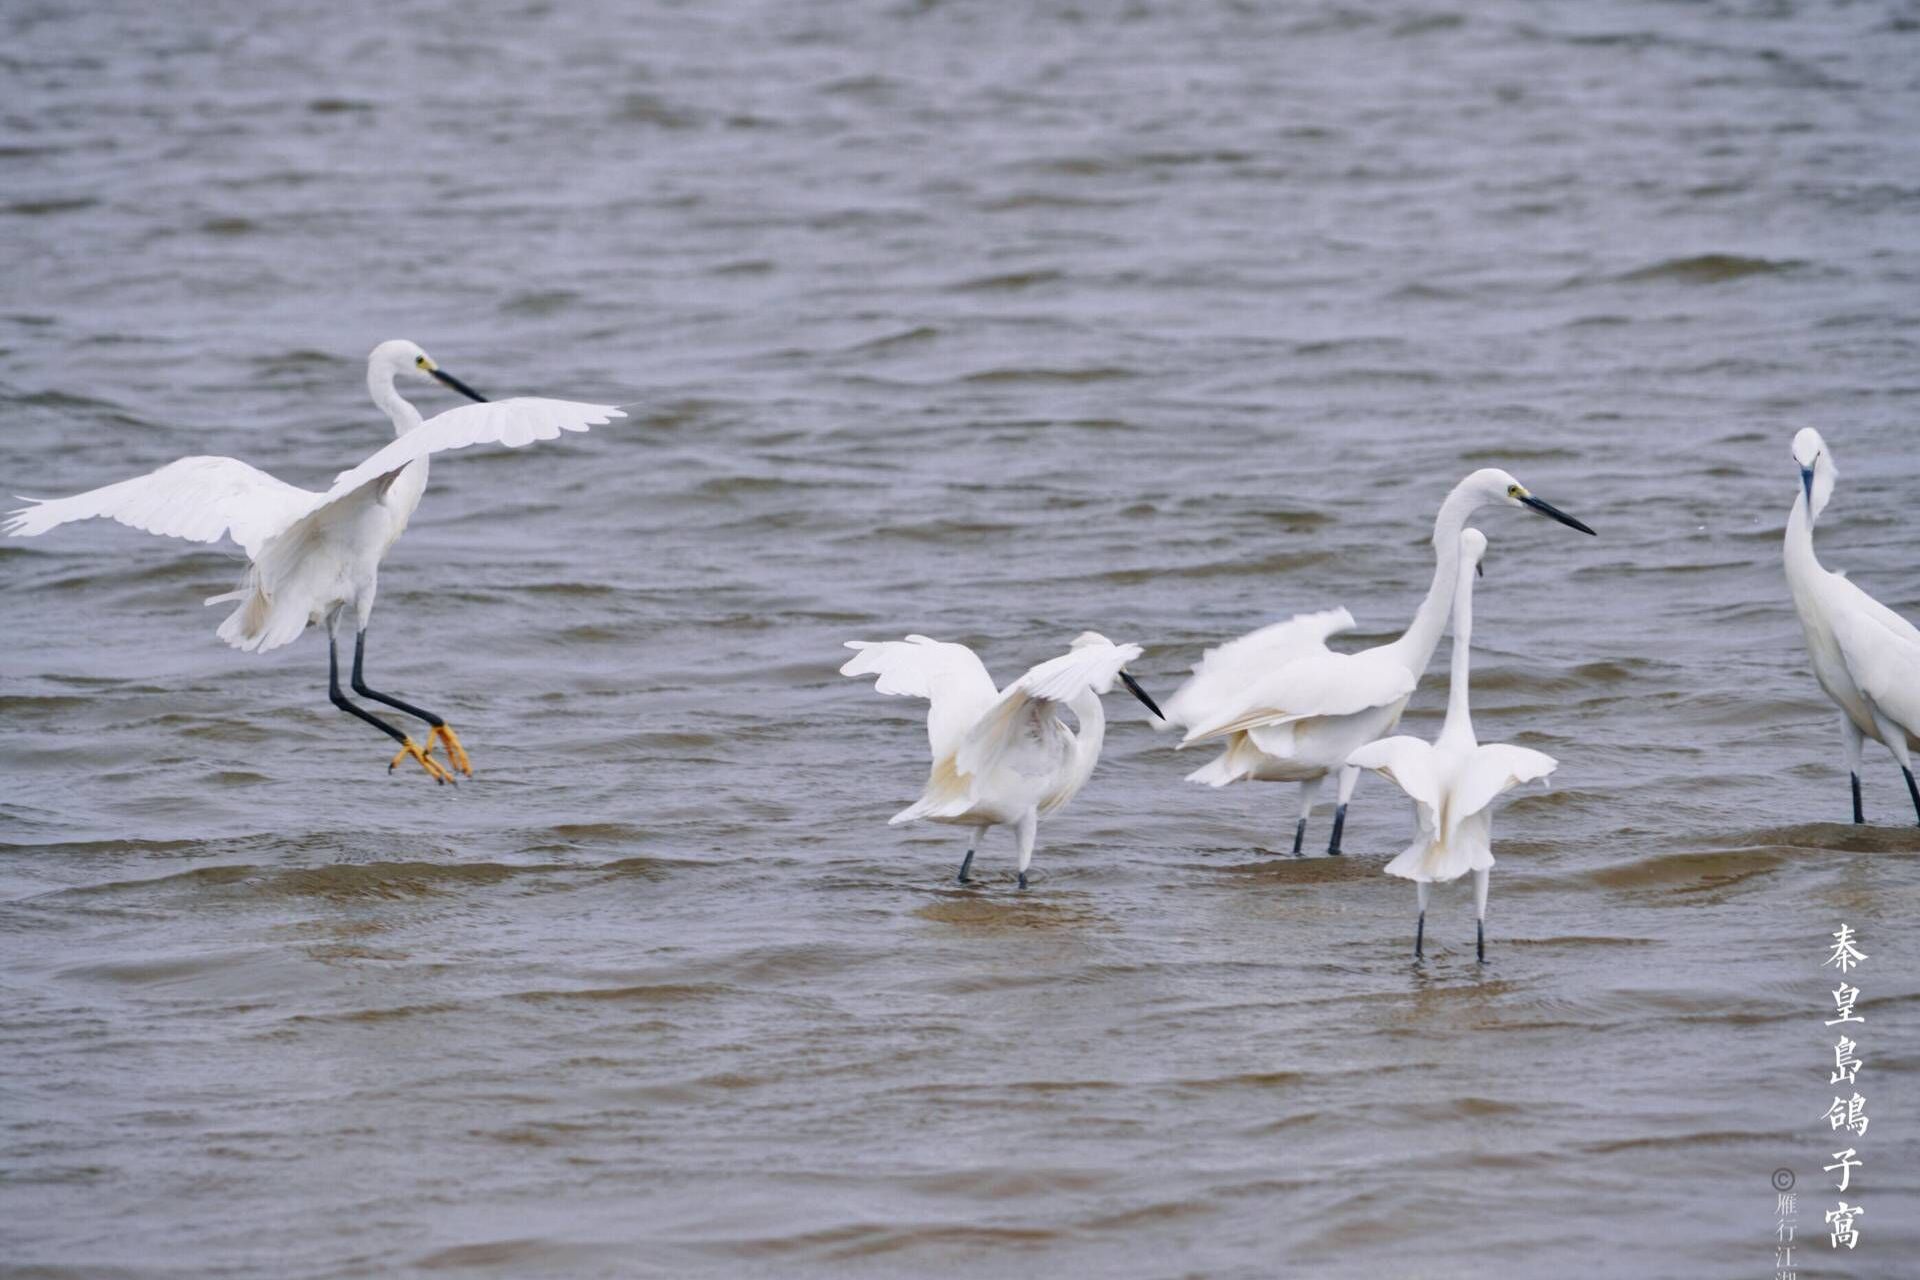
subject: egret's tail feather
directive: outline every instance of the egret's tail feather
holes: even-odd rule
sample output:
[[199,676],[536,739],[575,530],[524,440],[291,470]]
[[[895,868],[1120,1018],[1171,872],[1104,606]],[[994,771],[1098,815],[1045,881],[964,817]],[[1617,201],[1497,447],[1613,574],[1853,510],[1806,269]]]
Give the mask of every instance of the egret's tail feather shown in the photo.
[[303,632],[308,622],[308,613],[303,609],[276,608],[273,600],[263,588],[257,570],[250,569],[242,584],[233,591],[208,598],[203,602],[208,605],[237,602],[239,607],[232,611],[217,630],[218,637],[233,648],[249,652],[266,652],[291,642]]
[[1249,776],[1260,762],[1261,753],[1244,732],[1232,736],[1219,756],[1186,776],[1187,781],[1219,788]]
[[889,825],[901,825],[929,817],[956,817],[966,812],[972,802],[969,780],[957,771],[952,756],[935,762],[921,798],[889,819]]
[[889,826],[902,825],[927,818],[957,817],[965,813],[972,803],[967,796],[923,795],[919,800],[889,818]]
[[250,569],[240,586],[232,591],[207,598],[203,603],[209,605],[238,602],[239,606],[222,622],[217,631],[218,637],[230,646],[244,650],[252,650],[263,631],[271,608],[270,603],[258,588],[255,572]]
[[1442,882],[1454,880],[1468,872],[1494,866],[1494,859],[1490,847],[1490,816],[1484,811],[1461,821],[1454,829],[1451,836],[1443,840],[1437,836],[1435,816],[1426,805],[1419,807],[1421,832],[1414,842],[1384,868],[1386,873],[1420,882]]
[[300,636],[311,621],[316,605],[344,594],[350,569],[338,556],[326,554],[329,533],[338,522],[352,518],[354,501],[365,501],[375,481],[352,498],[325,507],[297,521],[264,543],[239,588],[206,603],[238,601],[240,605],[222,624],[217,633],[224,642],[243,651],[266,652],[287,645]]

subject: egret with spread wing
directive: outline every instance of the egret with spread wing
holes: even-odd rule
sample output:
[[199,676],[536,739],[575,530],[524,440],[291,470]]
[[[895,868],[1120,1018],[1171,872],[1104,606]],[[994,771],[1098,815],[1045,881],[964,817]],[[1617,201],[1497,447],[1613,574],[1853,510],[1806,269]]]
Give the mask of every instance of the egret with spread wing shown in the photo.
[[1478,744],[1471,721],[1469,701],[1473,579],[1468,567],[1480,564],[1487,539],[1471,527],[1460,534],[1460,568],[1453,607],[1450,697],[1440,736],[1431,745],[1408,735],[1381,739],[1355,750],[1347,764],[1376,771],[1395,783],[1414,800],[1418,826],[1414,842],[1385,867],[1386,873],[1415,880],[1418,898],[1415,957],[1421,958],[1430,883],[1455,880],[1470,870],[1474,876],[1478,960],[1485,960],[1484,917],[1491,866],[1490,827],[1492,802],[1513,787],[1551,775],[1558,762],[1540,751],[1504,744]]
[[[911,634],[903,641],[847,643],[858,652],[839,670],[847,676],[877,675],[877,692],[928,699],[932,769],[921,798],[891,818],[890,826],[925,820],[974,828],[957,879],[966,884],[980,837],[993,825],[1013,826],[1018,844],[1018,886],[1026,889],[1039,816],[1065,806],[1088,781],[1102,749],[1106,721],[1100,697],[1118,680],[1157,716],[1160,710],[1124,667],[1143,653],[1137,644],[1114,644],[1095,632],[1085,632],[1073,640],[1069,652],[1032,668],[1000,692],[979,659],[968,647]],[[1057,714],[1064,707],[1075,715],[1079,731],[1070,730]]]
[[[334,705],[378,728],[401,744],[388,769],[411,757],[440,783],[453,781],[451,769],[472,776],[471,761],[451,726],[439,715],[367,686],[363,677],[366,632],[374,604],[379,564],[401,534],[425,491],[431,454],[488,442],[517,447],[626,416],[616,407],[540,398],[516,398],[491,402],[441,368],[415,343],[397,339],[379,344],[368,357],[367,384],[373,400],[391,419],[397,438],[357,466],[340,473],[324,493],[294,487],[232,457],[183,457],[151,473],[67,498],[40,500],[9,514],[7,533],[31,537],[72,521],[102,516],[151,533],[210,543],[230,536],[252,562],[239,588],[206,602],[237,604],[218,630],[219,637],[237,649],[264,652],[292,642],[311,624],[326,623],[329,634],[329,696]],[[345,698],[338,681],[337,631],[350,613],[356,630],[351,686],[358,694],[421,720],[429,726],[424,748],[405,732]],[[477,402],[425,420],[394,386],[400,376],[437,381]],[[445,747],[447,766],[432,757],[436,745]]]
[[1435,568],[1429,590],[1404,634],[1393,642],[1349,655],[1328,649],[1326,639],[1355,625],[1346,608],[1295,616],[1207,652],[1187,683],[1168,700],[1168,720],[1187,729],[1180,746],[1225,738],[1223,754],[1187,776],[1189,781],[1220,787],[1239,780],[1299,782],[1302,802],[1291,851],[1301,853],[1306,825],[1327,773],[1340,769],[1337,804],[1328,852],[1338,855],[1348,804],[1360,771],[1346,764],[1354,749],[1393,732],[1445,629],[1459,566],[1460,536],[1473,512],[1490,505],[1522,506],[1591,536],[1593,529],[1533,495],[1506,471],[1487,467],[1462,478],[1444,501],[1434,523]]
[[1920,793],[1912,769],[1912,751],[1920,748],[1920,631],[1839,573],[1823,569],[1814,552],[1812,527],[1831,496],[1838,473],[1829,448],[1815,429],[1799,430],[1791,448],[1802,481],[1787,522],[1784,545],[1785,572],[1818,683],[1841,711],[1840,721],[1850,774],[1854,823],[1864,823],[1860,777],[1863,741],[1868,737],[1885,745],[1900,766],[1917,814],[1920,818]]

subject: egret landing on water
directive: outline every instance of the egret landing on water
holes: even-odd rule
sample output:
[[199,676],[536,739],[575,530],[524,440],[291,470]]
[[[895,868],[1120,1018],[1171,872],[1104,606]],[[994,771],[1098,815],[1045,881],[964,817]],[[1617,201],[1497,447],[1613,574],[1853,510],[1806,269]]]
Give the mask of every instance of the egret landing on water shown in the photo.
[[1800,474],[1800,487],[1787,522],[1784,544],[1785,571],[1818,684],[1838,706],[1850,775],[1854,824],[1864,823],[1860,778],[1863,739],[1870,738],[1886,746],[1900,766],[1919,819],[1920,795],[1912,769],[1912,751],[1920,748],[1920,630],[1866,594],[1842,574],[1824,570],[1813,551],[1813,525],[1831,497],[1837,473],[1830,451],[1818,431],[1807,427],[1796,434],[1791,449]]
[[1495,864],[1490,847],[1491,804],[1499,795],[1524,782],[1546,779],[1558,762],[1541,752],[1505,744],[1478,745],[1471,721],[1469,701],[1473,576],[1467,569],[1480,563],[1487,541],[1479,531],[1467,528],[1459,535],[1460,569],[1455,590],[1449,702],[1440,735],[1432,745],[1406,735],[1382,739],[1355,750],[1347,763],[1376,771],[1400,786],[1415,802],[1418,830],[1414,842],[1385,868],[1387,873],[1416,881],[1419,909],[1414,956],[1421,958],[1429,885],[1473,871],[1476,907],[1477,959],[1485,960],[1484,919],[1490,868]]
[[[976,655],[965,646],[911,634],[903,641],[846,643],[858,653],[839,670],[843,676],[877,675],[877,692],[928,699],[932,770],[920,800],[890,818],[890,826],[921,819],[974,828],[957,880],[965,885],[980,837],[991,825],[1013,826],[1018,844],[1018,886],[1025,890],[1039,816],[1065,806],[1087,783],[1101,753],[1106,721],[1100,697],[1118,680],[1158,717],[1159,709],[1124,667],[1143,653],[1137,644],[1116,645],[1093,631],[1074,638],[1069,653],[1035,666],[1001,692]],[[1077,717],[1078,732],[1069,729],[1056,713],[1064,706]]]
[[[626,416],[616,407],[540,398],[517,398],[491,402],[440,368],[413,342],[395,340],[382,343],[368,357],[367,384],[375,403],[390,417],[397,438],[357,466],[340,473],[325,493],[291,486],[235,458],[206,456],[182,458],[149,474],[59,500],[22,499],[36,504],[11,513],[6,532],[31,537],[68,522],[102,516],[147,532],[208,543],[230,536],[252,563],[238,589],[206,601],[239,605],[217,630],[221,639],[238,649],[263,652],[286,645],[313,623],[325,622],[329,632],[329,696],[334,705],[378,728],[402,745],[388,769],[411,757],[441,784],[453,780],[450,768],[471,776],[471,763],[456,734],[441,716],[366,686],[363,676],[366,631],[374,604],[379,564],[401,534],[425,491],[431,454],[487,442],[517,447]],[[340,624],[351,613],[356,630],[351,686],[358,694],[426,722],[430,726],[424,748],[404,732],[346,699],[339,686],[337,640]],[[394,387],[399,376],[437,381],[477,402],[426,420]],[[449,762],[443,767],[430,753],[442,744]]]
[[1435,518],[1433,540],[1436,562],[1429,590],[1403,635],[1393,642],[1349,655],[1328,650],[1325,639],[1355,625],[1346,608],[1298,616],[1262,629],[1206,653],[1190,678],[1168,701],[1168,719],[1188,729],[1180,747],[1224,737],[1225,749],[1218,758],[1187,776],[1189,781],[1220,787],[1239,780],[1299,782],[1302,808],[1294,833],[1293,854],[1301,854],[1307,822],[1326,774],[1341,769],[1329,854],[1339,854],[1346,812],[1360,770],[1346,763],[1354,749],[1393,732],[1444,631],[1458,570],[1461,533],[1474,512],[1491,504],[1524,507],[1591,536],[1593,529],[1535,496],[1506,471],[1488,468],[1467,475],[1451,490]]

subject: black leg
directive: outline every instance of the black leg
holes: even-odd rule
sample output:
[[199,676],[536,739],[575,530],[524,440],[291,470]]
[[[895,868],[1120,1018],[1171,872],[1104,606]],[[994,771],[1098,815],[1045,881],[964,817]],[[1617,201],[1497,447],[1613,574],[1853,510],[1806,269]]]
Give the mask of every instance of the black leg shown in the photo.
[[335,706],[376,727],[402,745],[403,751],[389,766],[389,774],[403,755],[410,753],[422,761],[438,785],[453,780],[435,764],[420,756],[418,748],[405,733],[348,700],[341,691],[338,680],[337,648],[330,633],[329,638],[329,699]]
[[444,719],[434,713],[368,687],[363,677],[365,630],[357,631],[351,686],[357,693],[421,719],[431,725],[424,749],[430,754],[436,744],[444,745],[452,768],[472,777],[473,772],[470,761],[458,737]]
[[963,885],[970,883],[969,872],[976,851],[970,846],[967,851],[959,870],[956,882]]
[[408,737],[405,733],[354,704],[343,695],[338,682],[337,651],[330,636],[329,641],[329,699],[335,706],[374,726],[390,736],[398,742],[405,743]]
[[1305,817],[1301,817],[1297,822],[1292,851],[1293,856],[1300,856],[1302,852],[1304,833],[1307,821]]
[[1915,807],[1917,819],[1920,819],[1920,786],[1916,786],[1915,778],[1911,770],[1903,766],[1902,772]]
[[1865,823],[1862,804],[1861,784],[1858,773],[1850,773],[1854,825],[1861,825]]
[[1343,803],[1338,805],[1335,812],[1330,841],[1327,852],[1331,856],[1341,856],[1341,841],[1347,805]]
[[351,681],[351,686],[356,693],[389,706],[420,719],[435,727],[444,727],[445,721],[433,712],[417,707],[392,696],[369,688],[364,681],[363,672],[365,637],[365,630],[356,634],[355,650]]
[[1028,879],[1025,872],[1019,872],[1017,876],[1017,884],[1019,889],[1024,890],[1028,889]]
[[1416,960],[1422,959],[1423,953],[1424,917],[1424,909],[1419,914],[1416,929],[1416,935],[1415,956]]
[[1483,964],[1485,960],[1484,920],[1476,919],[1476,946],[1477,960]]

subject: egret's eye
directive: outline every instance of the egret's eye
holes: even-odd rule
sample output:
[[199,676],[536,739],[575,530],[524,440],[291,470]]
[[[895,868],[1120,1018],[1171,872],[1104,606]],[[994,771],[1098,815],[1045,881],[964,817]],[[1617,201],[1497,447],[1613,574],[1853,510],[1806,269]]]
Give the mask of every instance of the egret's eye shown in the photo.
[[1520,487],[1516,484],[1510,484],[1507,488],[1507,493],[1509,497],[1518,497],[1520,493]]
[[423,367],[426,363],[426,357],[423,355],[416,357],[416,365]]

